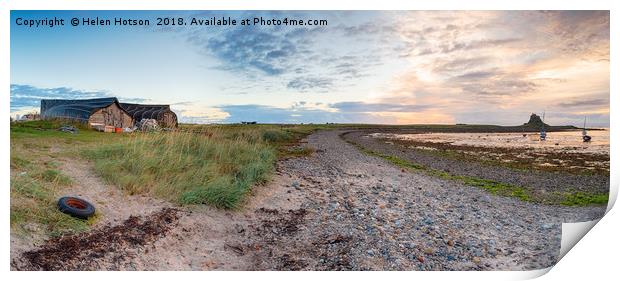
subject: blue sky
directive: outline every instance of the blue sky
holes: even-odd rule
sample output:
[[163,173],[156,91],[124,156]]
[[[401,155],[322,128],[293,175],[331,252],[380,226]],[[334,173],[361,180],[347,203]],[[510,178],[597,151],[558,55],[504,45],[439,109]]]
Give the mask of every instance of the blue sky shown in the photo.
[[[609,126],[609,13],[581,11],[567,12],[506,12],[498,11],[438,12],[410,11],[318,11],[312,12],[220,11],[11,11],[11,114],[22,114],[37,108],[40,98],[86,98],[116,95],[121,101],[170,104],[183,122],[214,123],[253,121],[276,123],[322,123],[326,122],[408,124],[413,123],[456,123],[519,124],[527,121],[529,113],[547,111],[548,122],[558,124],[580,124],[585,115],[594,126]],[[327,19],[329,25],[314,27],[270,26],[219,27],[189,26],[163,28],[154,25],[158,16],[208,19],[214,17],[251,18],[255,17],[278,18]],[[16,18],[39,19],[55,16],[68,22],[72,18],[145,18],[151,20],[151,26],[99,27],[72,26],[31,28],[15,25]]]

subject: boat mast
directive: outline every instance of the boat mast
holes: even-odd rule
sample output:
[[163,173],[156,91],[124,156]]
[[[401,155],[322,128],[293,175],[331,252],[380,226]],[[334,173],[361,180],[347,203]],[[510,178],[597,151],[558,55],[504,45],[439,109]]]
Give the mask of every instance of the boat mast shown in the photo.
[[545,119],[545,111],[543,111],[543,115],[541,129],[540,136],[540,140],[546,140],[546,135],[545,128],[544,124],[545,125],[544,121]]
[[587,134],[586,125],[586,120],[587,116],[584,116],[584,124],[583,128],[582,135],[583,142],[590,142],[592,139],[592,137]]
[[584,123],[583,128],[582,135],[585,136],[587,135],[586,124],[586,122],[587,116],[584,116]]

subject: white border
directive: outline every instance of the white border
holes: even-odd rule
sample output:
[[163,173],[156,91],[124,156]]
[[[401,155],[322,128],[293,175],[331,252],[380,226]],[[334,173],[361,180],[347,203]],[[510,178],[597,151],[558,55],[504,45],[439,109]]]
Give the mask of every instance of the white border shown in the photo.
[[[210,10],[379,10],[406,9],[421,10],[530,10],[551,9],[568,10],[572,9],[611,10],[611,47],[611,93],[617,93],[617,82],[613,78],[618,77],[618,64],[615,60],[614,47],[618,46],[617,10],[614,1],[534,0],[502,1],[472,0],[465,1],[459,0],[411,1],[407,3],[398,0],[364,1],[345,0],[341,1],[325,0],[316,0],[307,2],[270,0],[254,1],[235,0],[200,3],[190,0],[166,1],[162,0],[142,1],[134,0],[118,1],[108,0],[76,1],[50,0],[46,1],[28,0],[15,1],[9,0],[0,2],[0,61],[5,63],[0,64],[0,80],[3,86],[1,90],[5,105],[1,107],[0,115],[9,116],[9,105],[10,66],[9,33],[10,10]],[[616,211],[612,209],[575,248],[566,255],[550,273],[544,276],[542,280],[559,280],[567,278],[572,281],[577,276],[590,279],[609,279],[616,275],[618,248],[617,237],[620,221]],[[491,280],[532,278],[546,271],[534,272],[404,272],[354,272],[346,273],[346,277],[351,279],[374,280],[381,278],[414,278],[448,280]],[[0,126],[4,134],[0,137],[3,160],[1,177],[5,192],[0,198],[5,213],[0,217],[0,222],[5,232],[5,238],[1,248],[4,259],[3,270],[9,271],[9,205],[9,129],[8,122],[2,122]],[[324,272],[300,273],[247,272],[231,273],[210,273],[192,272],[184,274],[183,278],[241,278],[250,280],[263,279],[277,279],[288,280],[292,278],[306,280],[321,278],[343,278],[343,273]],[[101,273],[77,273],[69,278],[88,278],[96,280],[106,280],[118,278],[169,280],[179,273],[163,272],[129,273],[103,272]],[[611,142],[612,194],[617,194],[618,186],[618,150],[614,149],[619,139],[619,133],[616,129],[618,122],[616,111],[619,99],[611,94]],[[22,279],[64,279],[68,277],[66,273],[22,273],[10,272],[8,277],[13,280]]]

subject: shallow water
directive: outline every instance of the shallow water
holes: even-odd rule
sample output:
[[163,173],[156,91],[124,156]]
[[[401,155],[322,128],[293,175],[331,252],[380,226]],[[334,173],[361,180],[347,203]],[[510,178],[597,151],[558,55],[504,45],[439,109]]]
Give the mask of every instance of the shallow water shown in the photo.
[[557,152],[576,152],[581,153],[604,154],[609,155],[609,145],[610,141],[609,130],[588,131],[588,135],[592,136],[592,141],[588,143],[582,142],[582,131],[547,132],[547,141],[539,141],[539,133],[526,133],[525,137],[520,133],[434,133],[412,134],[386,134],[380,133],[372,134],[373,137],[410,140],[423,142],[446,143],[453,145],[461,145],[483,147],[527,148],[544,152],[552,151]]

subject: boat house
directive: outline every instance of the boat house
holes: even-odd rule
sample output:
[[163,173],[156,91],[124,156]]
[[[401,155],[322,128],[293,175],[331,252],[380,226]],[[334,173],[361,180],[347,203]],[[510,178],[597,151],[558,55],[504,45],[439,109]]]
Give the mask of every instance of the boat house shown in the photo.
[[155,119],[160,127],[167,128],[176,128],[178,125],[177,115],[171,110],[169,105],[152,105],[142,104],[120,103],[120,106],[125,110],[126,110],[136,123],[140,122],[143,119]]
[[61,119],[72,120],[88,124],[91,127],[103,131],[105,127],[124,128],[131,128],[134,124],[134,120],[128,112],[120,106],[118,99],[114,97],[109,98],[104,98],[73,100],[45,99],[41,100],[41,108],[40,113],[42,119]]

